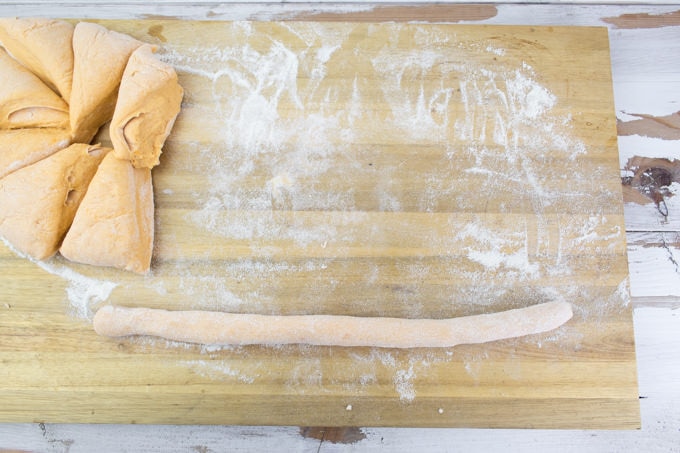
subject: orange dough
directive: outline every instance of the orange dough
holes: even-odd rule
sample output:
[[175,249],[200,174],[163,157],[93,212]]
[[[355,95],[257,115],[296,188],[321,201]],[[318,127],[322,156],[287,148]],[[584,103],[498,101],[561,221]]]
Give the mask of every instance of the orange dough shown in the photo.
[[32,165],[23,168],[12,173],[0,180],[0,235],[4,236],[16,249],[36,259],[43,259],[52,255],[57,251],[66,232],[70,226],[77,209],[98,166],[107,151],[101,147],[82,144],[74,144]]
[[[0,18],[0,234],[18,250],[38,260],[47,258],[60,249],[63,256],[73,261],[146,273],[150,267],[154,237],[154,205],[151,168],[158,164],[162,148],[180,110],[183,92],[174,69],[155,56],[156,47],[96,24],[81,22],[74,26],[70,22],[46,19]],[[106,122],[111,122],[109,129],[113,149],[87,145]]]
[[73,64],[72,38],[74,26],[68,22],[49,19],[35,18],[1,18],[0,23],[0,41],[5,49],[23,65],[45,82],[65,100],[69,100],[71,92]]
[[104,159],[98,169],[76,214],[72,225],[61,246],[60,253],[69,260],[100,266],[110,266],[145,274],[149,270],[153,246],[154,224],[154,210],[151,171],[145,168],[135,169],[129,161],[118,159],[110,152]]
[[450,347],[462,344],[482,343],[550,331],[560,326],[573,317],[571,305],[565,302],[549,302],[523,308],[488,314],[446,319],[420,319],[380,318],[322,315],[306,315],[286,316],[242,314],[202,311],[169,311],[157,309],[104,306],[94,316],[94,329],[98,334],[113,337],[132,335],[150,335],[172,340],[203,344],[226,345],[264,344],[272,345],[285,344],[305,344],[339,346],[362,346],[396,348],[437,347]]
[[51,127],[68,128],[69,120],[68,105],[36,76],[7,54],[4,50],[0,48],[0,111],[0,129],[10,129],[30,127]]
[[100,127],[112,118],[115,106],[121,78],[131,53],[143,44],[129,36],[109,30],[97,24],[83,22],[76,24],[73,38],[74,65],[73,76],[73,88],[70,100],[70,123],[75,142],[90,142]]
[[117,103],[110,127],[110,135],[115,154],[119,159],[129,159],[136,168],[151,168],[158,164],[163,145],[173,126],[180,109],[183,92],[173,68],[157,59],[153,53],[154,48],[149,45],[143,45],[132,54],[122,77]]
[[70,144],[70,132],[64,129],[52,128],[32,128],[26,129],[0,130],[0,179],[9,174],[19,169],[32,164],[66,147]]

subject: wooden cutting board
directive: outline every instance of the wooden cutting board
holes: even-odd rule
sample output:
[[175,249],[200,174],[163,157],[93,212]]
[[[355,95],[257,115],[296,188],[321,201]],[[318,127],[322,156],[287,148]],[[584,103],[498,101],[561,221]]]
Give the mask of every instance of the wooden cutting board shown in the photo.
[[[111,21],[102,24],[159,46],[159,57],[175,66],[186,92],[183,108],[154,175],[157,234],[152,274],[144,276],[71,264],[57,257],[42,263],[29,262],[0,243],[0,421],[160,423],[578,428],[639,428],[635,355],[607,33],[604,28],[318,23],[237,23],[165,21]],[[454,317],[527,306],[551,300],[572,302],[576,317],[556,331],[517,339],[445,349],[403,350],[298,346],[210,347],[139,338],[113,340],[96,336],[91,327],[92,313],[103,304],[286,314],[348,314],[361,316]]]

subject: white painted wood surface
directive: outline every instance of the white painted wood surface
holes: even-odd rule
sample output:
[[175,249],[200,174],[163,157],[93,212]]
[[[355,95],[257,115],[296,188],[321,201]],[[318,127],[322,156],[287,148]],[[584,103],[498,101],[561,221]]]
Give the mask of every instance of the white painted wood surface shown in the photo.
[[[626,217],[639,377],[642,429],[638,431],[576,431],[361,428],[352,435],[335,441],[304,437],[300,427],[173,426],[0,424],[0,450],[55,452],[161,451],[165,452],[260,451],[495,451],[575,451],[584,452],[621,451],[680,452],[680,271],[680,198],[667,196],[664,200],[669,214],[664,217],[653,203],[626,203]],[[617,116],[621,122],[634,120],[633,113],[661,117],[680,111],[680,4],[665,4],[663,0],[654,5],[617,4],[610,2],[562,2],[520,5],[513,2],[496,5],[488,18],[466,21],[471,23],[608,26],[610,31],[611,53]],[[342,16],[388,6],[383,1],[334,3],[274,2],[268,4],[246,1],[232,4],[203,1],[186,2],[171,0],[152,2],[137,0],[118,2],[96,0],[87,4],[41,0],[30,2],[11,0],[0,3],[0,16],[30,16],[86,18],[145,18],[153,16],[206,20],[270,20],[310,18],[309,14],[332,13]],[[619,142],[622,169],[632,156],[680,160],[680,137],[671,132],[662,138],[637,135],[621,136]],[[411,5],[401,2],[391,2],[408,9]],[[678,183],[670,188],[671,195],[678,191]],[[448,21],[458,21],[458,17],[448,17]]]

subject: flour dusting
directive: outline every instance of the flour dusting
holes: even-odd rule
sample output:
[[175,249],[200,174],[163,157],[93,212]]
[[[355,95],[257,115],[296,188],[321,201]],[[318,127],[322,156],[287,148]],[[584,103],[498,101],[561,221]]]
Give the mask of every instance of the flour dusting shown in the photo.
[[63,263],[52,260],[36,261],[39,267],[54,275],[58,276],[67,281],[66,293],[72,309],[75,316],[84,319],[90,319],[93,314],[93,308],[106,301],[118,284],[111,281],[97,279],[83,275],[75,271]]
[[5,245],[17,255],[34,263],[40,268],[53,275],[60,277],[68,283],[65,289],[72,313],[76,317],[84,319],[90,319],[92,315],[92,308],[106,301],[114,289],[119,285],[115,282],[88,277],[73,270],[69,265],[59,258],[55,257],[44,260],[36,260],[13,247],[4,237],[0,236],[0,238]]
[[216,360],[192,360],[180,362],[181,364],[194,370],[200,375],[211,379],[224,380],[235,380],[238,382],[245,384],[252,384],[255,380],[256,376],[250,376],[241,372],[237,369],[232,368],[228,362]]
[[536,278],[539,274],[539,265],[531,260],[527,244],[526,230],[496,232],[479,223],[471,222],[456,234],[456,238],[461,244],[474,237],[473,245],[463,247],[469,259],[482,265],[485,269],[496,272],[504,270],[511,270],[514,279],[521,281]]

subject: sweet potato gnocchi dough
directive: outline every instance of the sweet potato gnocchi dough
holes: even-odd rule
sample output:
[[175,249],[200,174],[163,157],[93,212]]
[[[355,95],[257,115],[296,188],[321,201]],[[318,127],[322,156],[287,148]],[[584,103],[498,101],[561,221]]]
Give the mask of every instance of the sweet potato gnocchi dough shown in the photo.
[[[154,206],[151,169],[158,164],[163,145],[180,111],[183,92],[174,69],[155,56],[156,47],[93,23],[26,18],[0,18],[0,230],[0,234],[19,251],[41,261],[58,252],[71,261],[144,273],[150,269],[154,232]],[[108,126],[112,149],[93,142],[98,130]]]

